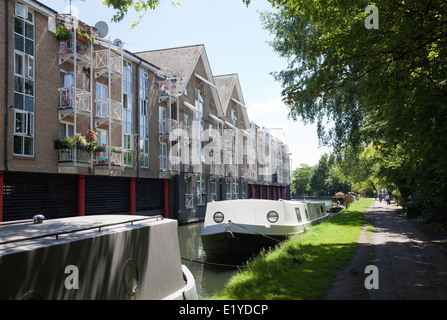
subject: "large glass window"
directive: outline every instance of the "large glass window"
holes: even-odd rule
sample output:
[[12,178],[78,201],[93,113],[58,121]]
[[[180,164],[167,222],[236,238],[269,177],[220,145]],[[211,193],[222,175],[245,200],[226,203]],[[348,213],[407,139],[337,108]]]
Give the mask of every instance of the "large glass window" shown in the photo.
[[139,143],[140,151],[140,166],[148,168],[149,166],[149,122],[148,99],[149,92],[148,81],[148,73],[145,69],[140,69],[139,76],[139,133],[140,139]]
[[198,176],[197,181],[197,188],[198,200],[198,204],[201,205],[206,204],[206,199],[205,180],[205,175],[203,172]]
[[32,12],[29,12],[27,7],[22,5],[17,4],[15,8],[14,25],[14,81],[13,85],[14,91],[14,126],[13,153],[17,155],[30,156],[34,156],[34,89],[35,85],[34,80],[34,16]]
[[166,170],[168,169],[167,154],[167,144],[165,143],[160,143],[160,156],[159,154],[160,162],[160,169],[162,170]]
[[123,145],[124,153],[124,166],[133,166],[133,151],[134,153],[133,145],[132,122],[132,83],[132,64],[124,59],[123,70],[123,121],[124,147]]
[[107,95],[108,88],[107,86],[99,83],[96,83],[96,115],[100,117],[107,117],[108,115],[107,111],[108,109],[108,93]]

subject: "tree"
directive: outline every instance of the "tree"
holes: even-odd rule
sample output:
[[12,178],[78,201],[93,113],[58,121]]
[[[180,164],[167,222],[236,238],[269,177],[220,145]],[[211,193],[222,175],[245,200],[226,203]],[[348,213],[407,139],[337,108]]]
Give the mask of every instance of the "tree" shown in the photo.
[[327,154],[323,154],[325,155],[322,155],[315,169],[314,169],[310,179],[310,185],[311,189],[315,192],[317,196],[320,195],[325,195],[327,188],[326,181],[329,175],[329,167],[328,158],[329,158]]
[[269,0],[279,10],[275,13],[263,13],[264,27],[274,35],[271,45],[278,54],[289,59],[288,69],[273,73],[274,77],[282,83],[284,100],[290,110],[289,116],[293,119],[317,123],[319,137],[323,144],[330,144],[339,150],[348,145],[354,148],[369,146],[375,148],[379,162],[378,173],[383,179],[391,180],[407,198],[417,195],[422,203],[431,203],[431,207],[447,207],[447,63],[447,2],[443,0],[397,1],[382,1],[377,3],[379,15],[379,29],[365,29],[365,21],[369,14],[365,9],[371,1],[311,0]]
[[310,186],[309,184],[312,173],[314,169],[314,168],[306,164],[301,164],[299,168],[295,169],[292,174],[292,179],[291,192],[292,196],[303,196],[309,193],[310,191]]

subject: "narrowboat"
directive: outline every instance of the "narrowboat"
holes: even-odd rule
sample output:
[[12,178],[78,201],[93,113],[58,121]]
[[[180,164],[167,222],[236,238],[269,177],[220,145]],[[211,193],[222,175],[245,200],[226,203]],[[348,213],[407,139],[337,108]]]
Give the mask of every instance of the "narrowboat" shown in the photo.
[[325,202],[310,202],[279,200],[245,199],[243,200],[228,200],[208,203],[204,223],[201,229],[201,238],[206,257],[206,261],[220,264],[239,265],[264,248],[273,247],[288,237],[303,232],[329,215]]
[[103,215],[75,217],[45,220],[43,216],[36,216],[34,219],[0,223],[0,299],[4,299],[89,300],[157,300],[198,299],[194,277],[181,261],[177,227],[177,221],[159,216]]

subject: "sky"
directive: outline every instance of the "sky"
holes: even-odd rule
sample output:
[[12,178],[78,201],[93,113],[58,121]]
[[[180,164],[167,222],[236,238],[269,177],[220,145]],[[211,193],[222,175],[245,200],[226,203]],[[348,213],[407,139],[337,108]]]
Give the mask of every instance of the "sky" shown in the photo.
[[[286,69],[287,61],[279,56],[268,43],[274,37],[263,27],[260,17],[260,11],[273,11],[267,0],[253,0],[247,8],[241,0],[181,0],[181,7],[173,7],[170,0],[161,0],[158,8],[146,12],[139,25],[132,30],[129,26],[138,18],[132,8],[121,23],[110,22],[115,11],[103,5],[100,0],[72,0],[72,14],[77,15],[79,19],[93,26],[100,21],[107,22],[108,28],[107,40],[121,39],[126,50],[132,52],[204,44],[213,76],[238,73],[245,104],[248,110],[249,119],[262,127],[271,128],[272,135],[278,136],[283,142],[288,144],[291,155],[293,170],[304,163],[312,166],[317,164],[322,154],[330,152],[329,148],[319,147],[316,125],[305,125],[299,121],[287,120],[288,111],[281,99],[281,86],[270,73]],[[69,13],[69,0],[38,0],[59,13]]]

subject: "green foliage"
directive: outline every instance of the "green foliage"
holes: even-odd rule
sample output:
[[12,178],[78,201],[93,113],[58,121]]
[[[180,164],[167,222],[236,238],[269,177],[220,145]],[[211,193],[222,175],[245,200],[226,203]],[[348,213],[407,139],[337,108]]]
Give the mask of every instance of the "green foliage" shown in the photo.
[[349,262],[357,246],[360,232],[366,222],[363,213],[367,209],[374,203],[369,199],[362,199],[328,220],[312,228],[304,234],[296,235],[272,250],[263,252],[253,260],[249,262],[247,268],[239,272],[231,278],[222,291],[212,298],[217,299],[250,300],[257,300],[261,299],[270,300],[323,299],[333,280],[337,271]]
[[293,171],[292,175],[291,194],[293,196],[297,195],[299,196],[309,194],[311,191],[309,183],[310,181],[311,176],[313,172],[314,168],[309,166],[306,164],[301,164],[301,166]]
[[[284,100],[290,109],[290,117],[317,124],[319,137],[322,143],[332,145],[338,151],[350,145],[357,155],[352,158],[357,163],[348,163],[355,171],[355,179],[362,177],[374,185],[374,178],[386,181],[397,186],[404,201],[416,198],[429,210],[436,208],[447,208],[447,63],[447,2],[443,0],[397,1],[383,1],[375,3],[370,1],[310,0],[269,1],[279,9],[274,13],[263,13],[264,27],[274,35],[271,45],[278,54],[289,59],[288,69],[273,73],[275,78],[282,83]],[[370,4],[377,5],[379,12],[379,29],[366,29],[364,23],[366,18],[365,7]],[[370,158],[358,156],[367,145],[374,149],[375,163],[371,167]],[[364,174],[357,169],[367,168]]]

